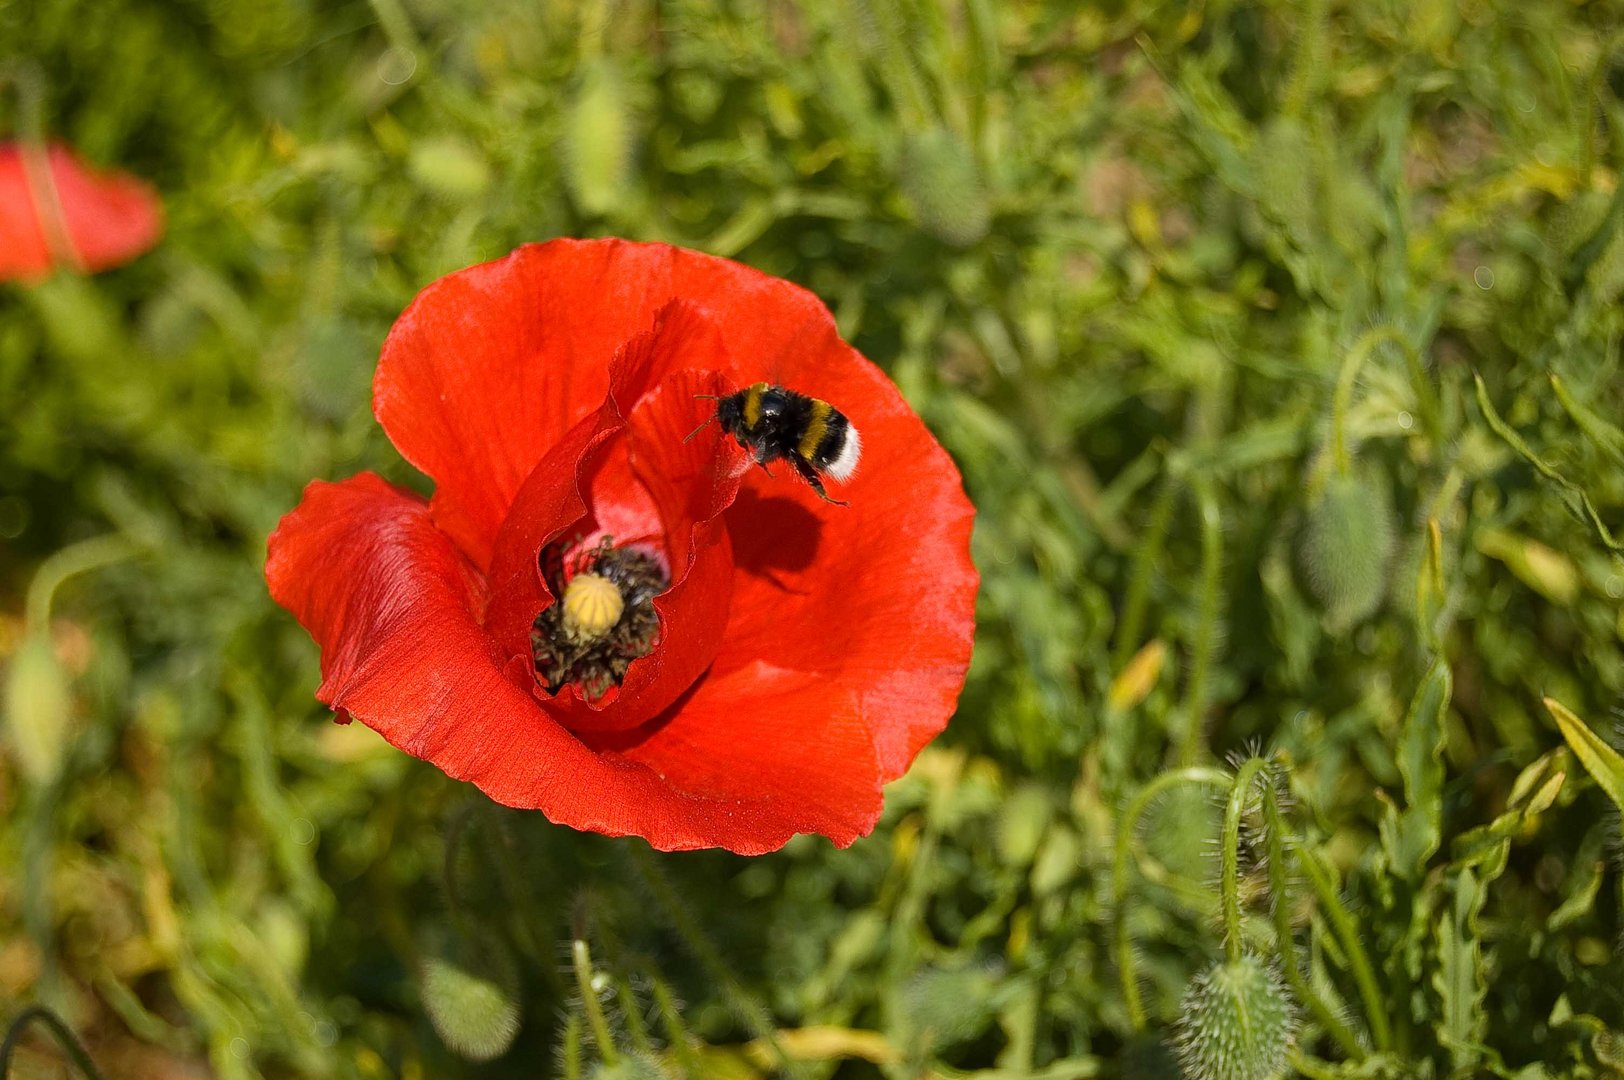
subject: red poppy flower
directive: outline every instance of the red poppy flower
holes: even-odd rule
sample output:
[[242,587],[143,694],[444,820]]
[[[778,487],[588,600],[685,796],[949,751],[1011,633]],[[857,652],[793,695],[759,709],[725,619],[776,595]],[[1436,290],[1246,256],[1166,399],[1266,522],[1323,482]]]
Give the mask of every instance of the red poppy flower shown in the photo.
[[28,149],[17,143],[0,143],[0,279],[38,279],[61,264],[95,272],[127,262],[152,247],[162,232],[162,207],[156,194],[145,183],[124,173],[92,171],[63,146],[51,145],[31,161]]
[[[428,501],[369,474],[312,485],[270,538],[267,577],[273,597],[296,615],[322,648],[321,700],[508,806],[541,809],[552,821],[607,835],[639,835],[663,850],[721,846],[743,854],[774,850],[798,832],[819,832],[844,847],[874,827],[883,788],[948,721],[969,664],[977,576],[967,552],[973,513],[953,462],[878,369],[840,339],[828,310],[806,290],[729,261],[663,245],[558,239],[449,275],[425,288],[386,337],[374,385],[374,412],[398,450],[436,482]],[[764,379],[833,404],[863,435],[862,465],[825,501],[782,460],[769,477],[717,423],[715,400]]]

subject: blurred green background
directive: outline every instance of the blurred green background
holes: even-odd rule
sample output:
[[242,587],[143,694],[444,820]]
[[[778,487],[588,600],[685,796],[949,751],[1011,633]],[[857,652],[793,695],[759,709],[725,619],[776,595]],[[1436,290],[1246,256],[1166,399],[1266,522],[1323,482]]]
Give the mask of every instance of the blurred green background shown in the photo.
[[[1624,495],[1619,338],[1624,326],[1624,5],[1470,0],[1165,4],[1142,0],[735,0],[373,0],[0,0],[0,50],[39,65],[49,133],[162,189],[169,229],[157,251],[105,275],[0,287],[0,655],[7,662],[7,743],[0,767],[0,1019],[43,1001],[78,1031],[107,1076],[1140,1077],[1187,1076],[1602,1077],[1624,1070],[1624,887],[1619,834]],[[556,234],[661,239],[744,261],[815,289],[857,346],[887,369],[960,463],[979,514],[974,553],[983,575],[976,657],[957,719],[890,795],[882,827],[846,852],[808,837],[769,857],[661,856],[500,809],[316,704],[317,650],[263,587],[264,538],[309,480],[371,469],[422,488],[371,419],[368,382],[383,333],[416,291],[438,275]],[[63,1075],[40,1036],[20,1050],[19,1075]],[[1289,1003],[1298,1028],[1242,1023],[1236,1010]],[[1237,987],[1259,954],[1276,975]],[[1543,695],[1577,713],[1559,732]]]

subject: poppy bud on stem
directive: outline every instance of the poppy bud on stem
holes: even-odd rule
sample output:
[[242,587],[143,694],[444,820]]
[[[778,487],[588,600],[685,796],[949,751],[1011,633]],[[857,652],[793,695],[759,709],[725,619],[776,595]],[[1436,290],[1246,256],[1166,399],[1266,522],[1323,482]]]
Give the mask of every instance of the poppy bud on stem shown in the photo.
[[1396,327],[1380,326],[1369,330],[1356,341],[1345,357],[1333,392],[1331,441],[1334,463],[1338,472],[1347,473],[1351,465],[1346,436],[1346,416],[1358,374],[1365,362],[1384,344],[1394,345],[1403,353],[1416,397],[1423,428],[1436,444],[1442,442],[1442,426],[1435,394],[1425,372],[1420,355],[1412,343]]
[[924,230],[951,247],[967,248],[982,240],[990,229],[991,211],[977,164],[969,146],[952,131],[944,126],[934,125],[924,130],[911,133],[904,138],[899,164],[900,186],[917,219]]
[[596,217],[608,215],[621,204],[630,185],[636,137],[635,122],[624,78],[611,60],[602,57],[584,61],[571,96],[564,141],[565,181],[576,204],[584,214]]
[[120,536],[105,536],[70,545],[47,558],[36,571],[27,592],[25,614],[25,637],[9,661],[5,690],[5,722],[24,773],[38,787],[50,786],[59,776],[67,742],[72,703],[69,675],[58,661],[50,637],[51,608],[56,591],[67,579],[130,557],[134,551]]
[[1311,504],[1297,542],[1297,565],[1308,591],[1323,611],[1327,627],[1343,632],[1376,612],[1387,591],[1388,571],[1393,545],[1393,510],[1386,476],[1377,468],[1367,466],[1348,472],[1333,472]]
[[1188,783],[1220,787],[1230,782],[1227,774],[1216,768],[1197,766],[1163,773],[1140,789],[1125,809],[1118,827],[1112,880],[1116,922],[1116,948],[1124,1001],[1130,1023],[1135,1031],[1144,1031],[1146,1019],[1136,975],[1134,952],[1127,920],[1128,865],[1139,820],[1158,796],[1177,785]]
[[455,937],[430,953],[419,972],[419,987],[425,1012],[444,1043],[464,1058],[478,1062],[489,1061],[507,1052],[520,1028],[519,975],[513,957],[502,941],[485,929]]
[[1226,813],[1222,847],[1224,912],[1226,924],[1226,953],[1232,962],[1241,954],[1238,890],[1238,860],[1239,818],[1251,796],[1251,789],[1257,786],[1263,811],[1268,870],[1280,970],[1294,993],[1303,1001],[1317,1020],[1354,1060],[1363,1060],[1368,1053],[1337,1013],[1309,983],[1298,963],[1291,917],[1291,888],[1287,865],[1287,836],[1276,788],[1277,766],[1271,760],[1255,757],[1243,763],[1236,776]]
[[1245,954],[1214,965],[1191,981],[1181,1003],[1178,1036],[1178,1057],[1189,1080],[1269,1080],[1284,1073],[1295,1034],[1295,1018],[1279,974],[1256,955]]

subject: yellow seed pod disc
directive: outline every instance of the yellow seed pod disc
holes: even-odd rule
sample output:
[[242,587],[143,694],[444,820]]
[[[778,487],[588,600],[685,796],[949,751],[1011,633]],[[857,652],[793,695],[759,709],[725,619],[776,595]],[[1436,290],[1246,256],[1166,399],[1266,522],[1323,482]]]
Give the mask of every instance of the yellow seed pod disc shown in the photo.
[[593,573],[580,573],[567,584],[563,600],[564,608],[564,629],[579,640],[592,640],[603,636],[617,624],[624,609],[624,600],[617,586],[606,577]]

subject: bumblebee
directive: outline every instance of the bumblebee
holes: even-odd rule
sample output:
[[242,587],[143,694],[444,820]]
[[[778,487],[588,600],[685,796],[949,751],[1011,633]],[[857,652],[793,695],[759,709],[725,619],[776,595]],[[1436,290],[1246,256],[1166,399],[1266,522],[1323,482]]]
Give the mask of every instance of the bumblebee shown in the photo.
[[689,435],[690,439],[711,422],[717,422],[765,469],[769,462],[786,459],[823,500],[839,505],[848,505],[827,495],[820,474],[844,483],[856,470],[861,450],[861,436],[845,415],[827,402],[763,381],[718,399],[714,416]]

